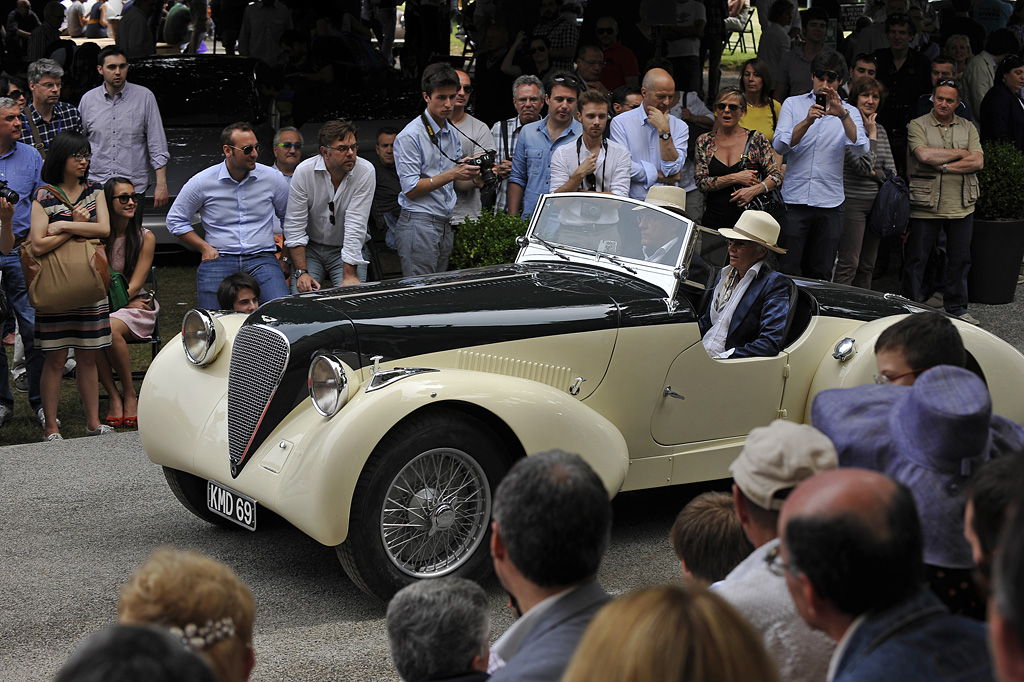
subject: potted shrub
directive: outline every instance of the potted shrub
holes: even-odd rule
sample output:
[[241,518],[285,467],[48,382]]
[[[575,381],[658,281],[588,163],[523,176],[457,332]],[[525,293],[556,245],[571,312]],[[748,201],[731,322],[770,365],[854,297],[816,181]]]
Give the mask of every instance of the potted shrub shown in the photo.
[[1012,302],[1024,253],[1024,154],[1011,143],[992,140],[984,145],[985,167],[978,172],[979,198],[975,207],[968,288],[969,300],[976,303],[1001,304]]
[[451,267],[458,269],[510,263],[514,261],[520,247],[516,243],[516,237],[525,235],[528,226],[528,222],[504,212],[486,208],[477,220],[468,219],[456,228],[450,261]]

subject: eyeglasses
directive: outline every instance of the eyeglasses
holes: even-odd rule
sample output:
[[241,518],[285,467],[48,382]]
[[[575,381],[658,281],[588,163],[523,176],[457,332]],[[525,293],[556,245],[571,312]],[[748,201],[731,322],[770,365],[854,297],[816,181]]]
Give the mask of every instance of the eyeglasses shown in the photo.
[[62,88],[62,82],[48,82],[46,83],[40,82],[35,84],[45,89],[58,90]]
[[781,546],[776,546],[769,551],[765,557],[765,563],[769,572],[778,577],[784,577],[787,572],[792,572],[792,568],[790,564],[785,563],[781,558]]
[[246,145],[242,147],[238,147],[233,145],[227,145],[233,149],[242,151],[243,155],[251,155],[254,151],[258,154],[261,149],[261,145],[257,143],[253,145]]
[[332,226],[336,224],[335,210],[335,206],[333,200],[328,203],[330,213],[329,220]]
[[590,173],[586,175],[584,180],[585,186],[588,191],[596,191],[597,184],[596,181],[596,173]]
[[959,87],[958,86],[957,81],[950,79],[946,79],[944,80],[940,80],[936,85],[936,87],[943,86],[955,88]]
[[72,154],[72,158],[77,162],[88,161],[92,159],[92,153],[76,153]]
[[17,100],[21,99],[25,97],[25,93],[20,90],[13,90],[8,93],[7,97],[12,99]]
[[593,66],[605,66],[606,62],[603,60],[588,60],[580,57],[580,61],[586,64]]
[[297,142],[280,142],[275,145],[288,150],[297,149],[301,149],[303,143]]
[[718,111],[723,111],[727,110],[732,111],[738,111],[741,105],[734,103],[717,102],[715,106]]
[[586,83],[571,76],[560,76],[552,78],[553,82],[570,88],[577,89],[582,92],[587,90],[587,86]]
[[826,81],[838,81],[840,77],[839,73],[835,71],[827,70],[823,70],[819,71],[815,71],[813,75],[816,79]]
[[326,148],[337,151],[340,153],[345,154],[350,151],[357,152],[359,147],[358,143],[350,145],[346,145],[340,144],[334,147],[328,146]]
[[141,203],[143,195],[139,193],[133,193],[127,194],[117,195],[112,198],[116,199],[121,205],[126,205],[130,202],[133,202],[137,204]]
[[599,35],[611,35],[615,33],[615,29],[611,27],[604,28],[596,28],[596,33]]
[[466,85],[460,85],[459,91],[462,91],[469,95],[471,94],[473,90],[473,86],[468,84]]
[[540,102],[541,97],[516,97],[515,102],[519,104],[533,103],[535,104]]
[[892,384],[902,378],[909,376],[915,376],[926,371],[931,368],[931,366],[923,368],[911,370],[890,376],[882,374],[878,375],[874,375],[874,383],[878,385],[885,385]]

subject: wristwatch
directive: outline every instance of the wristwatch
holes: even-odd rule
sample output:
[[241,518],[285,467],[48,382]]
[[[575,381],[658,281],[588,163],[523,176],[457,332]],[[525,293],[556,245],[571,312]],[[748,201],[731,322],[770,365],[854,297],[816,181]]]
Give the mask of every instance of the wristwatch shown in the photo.
[[947,173],[947,169],[948,163],[943,163],[942,166],[942,173],[945,174]]
[[659,138],[663,140],[667,140],[671,139],[671,135],[670,131],[665,133],[661,134],[660,133]]
[[292,274],[293,279],[297,280],[303,275],[308,273],[308,271],[304,269],[295,269]]
[[280,262],[291,265],[291,259],[287,256],[282,256],[279,258]]

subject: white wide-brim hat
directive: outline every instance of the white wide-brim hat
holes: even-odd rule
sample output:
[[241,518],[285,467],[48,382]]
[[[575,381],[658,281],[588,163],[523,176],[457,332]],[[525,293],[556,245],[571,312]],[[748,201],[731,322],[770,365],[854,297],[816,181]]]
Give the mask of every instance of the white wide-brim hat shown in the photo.
[[777,243],[780,232],[780,225],[769,213],[762,211],[748,210],[742,212],[733,229],[723,228],[718,230],[719,234],[727,239],[752,241],[780,254],[786,253],[786,249],[778,248]]
[[[671,209],[675,212],[679,213],[688,219],[693,220],[686,210],[686,198],[687,194],[686,190],[678,186],[660,185],[654,185],[649,190],[645,200],[646,203]],[[641,210],[643,207],[638,207],[633,210]]]

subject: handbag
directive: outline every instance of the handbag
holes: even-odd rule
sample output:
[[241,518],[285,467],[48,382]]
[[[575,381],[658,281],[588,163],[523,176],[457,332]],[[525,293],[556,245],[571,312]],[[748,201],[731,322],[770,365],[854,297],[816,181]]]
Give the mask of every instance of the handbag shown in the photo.
[[[766,212],[778,219],[781,214],[786,212],[785,204],[778,186],[751,199],[741,210],[756,210]],[[741,159],[743,168],[757,169],[755,164],[751,162],[748,155],[754,131],[749,131]],[[759,178],[763,182],[765,178]]]
[[129,301],[128,288],[128,282],[124,275],[110,269],[110,285],[108,293],[109,305],[109,312],[114,312],[128,305]]
[[[101,240],[73,237],[51,251],[37,256],[30,241],[26,241],[20,250],[20,259],[30,303],[38,311],[45,314],[59,313],[91,304],[106,297],[110,284],[110,272],[104,245]],[[48,184],[42,187],[60,198],[60,192]],[[70,208],[74,208],[68,201],[61,199]]]
[[881,185],[867,217],[867,227],[872,233],[881,238],[903,235],[907,230],[911,205],[910,192],[906,183],[891,170],[887,169],[885,181]]

